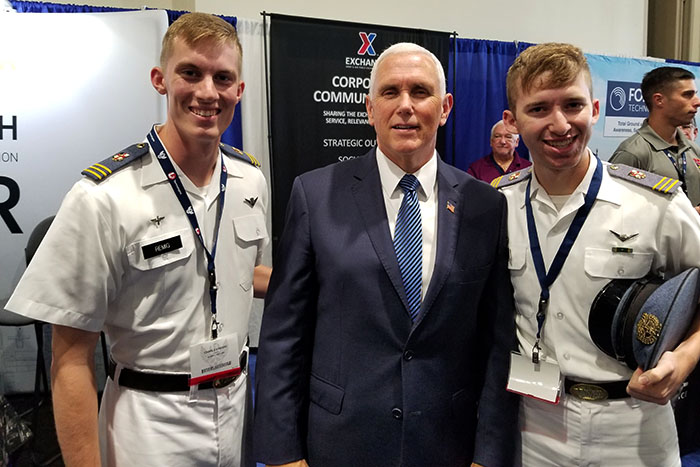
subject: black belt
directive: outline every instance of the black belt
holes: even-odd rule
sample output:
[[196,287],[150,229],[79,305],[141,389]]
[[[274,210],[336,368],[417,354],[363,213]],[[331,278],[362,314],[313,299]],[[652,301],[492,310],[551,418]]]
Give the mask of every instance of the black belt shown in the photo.
[[[120,374],[118,384],[125,387],[140,390],[159,392],[182,392],[189,391],[190,387],[189,380],[191,375],[182,373],[154,373],[122,368]],[[240,356],[240,367],[234,375],[198,384],[199,389],[223,388],[234,382],[246,367],[247,363],[247,351],[243,351]],[[116,369],[116,363],[110,358],[108,371],[108,375],[113,381]]]
[[629,381],[622,381],[602,383],[592,383],[580,382],[565,378],[565,392],[579,399],[587,401],[601,401],[609,399],[621,399],[631,397],[626,390]]

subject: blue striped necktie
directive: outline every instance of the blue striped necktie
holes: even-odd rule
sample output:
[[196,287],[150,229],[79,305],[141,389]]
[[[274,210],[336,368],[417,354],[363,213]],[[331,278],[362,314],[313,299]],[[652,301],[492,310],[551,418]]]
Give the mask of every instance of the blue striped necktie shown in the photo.
[[421,184],[414,175],[406,174],[399,183],[404,192],[404,196],[397,216],[394,237],[394,246],[405,291],[408,300],[410,316],[414,322],[420,311],[422,282],[422,229],[420,208],[416,191]]

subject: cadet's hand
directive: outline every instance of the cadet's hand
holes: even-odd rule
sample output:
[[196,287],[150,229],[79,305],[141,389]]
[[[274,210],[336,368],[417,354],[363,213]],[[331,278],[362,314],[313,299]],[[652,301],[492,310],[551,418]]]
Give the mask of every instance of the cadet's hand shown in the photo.
[[679,356],[673,352],[668,351],[663,354],[656,367],[645,372],[640,368],[635,371],[627,387],[628,394],[638,399],[662,405],[666,404],[677,392],[681,385],[687,377],[689,372]]
[[308,467],[308,466],[307,462],[303,459],[297,461],[285,464],[279,465],[266,465],[266,467]]
[[700,213],[700,205],[698,206],[696,206],[695,209],[698,213],[699,215]]

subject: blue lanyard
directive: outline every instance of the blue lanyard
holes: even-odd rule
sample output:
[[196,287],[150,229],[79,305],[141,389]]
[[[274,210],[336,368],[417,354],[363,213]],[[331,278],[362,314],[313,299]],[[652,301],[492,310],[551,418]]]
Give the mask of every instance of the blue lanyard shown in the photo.
[[527,223],[530,246],[534,264],[541,290],[537,316],[538,330],[532,352],[533,363],[539,363],[539,342],[546,315],[546,310],[549,298],[549,287],[553,284],[560,272],[566,260],[577,237],[580,232],[596,198],[602,182],[602,162],[597,158],[597,165],[589,187],[584,199],[584,204],[578,210],[547,272],[545,268],[530,199],[531,177],[528,181],[525,196]]
[[219,201],[211,254],[205,244],[194,209],[183,185],[156,131],[155,125],[147,137],[162,168],[168,179],[172,189],[183,209],[206,255],[212,318],[211,331],[212,339],[216,339],[221,326],[217,318],[216,302],[218,287],[216,282],[215,259],[220,224],[223,213],[227,176],[226,168],[222,156],[221,165]]
[[676,170],[679,176],[680,181],[684,192],[687,192],[685,178],[687,171],[687,164],[686,155],[687,149],[682,153],[680,157],[681,157],[682,167],[679,167],[677,162],[675,158],[670,154],[668,150],[665,149],[664,152]]

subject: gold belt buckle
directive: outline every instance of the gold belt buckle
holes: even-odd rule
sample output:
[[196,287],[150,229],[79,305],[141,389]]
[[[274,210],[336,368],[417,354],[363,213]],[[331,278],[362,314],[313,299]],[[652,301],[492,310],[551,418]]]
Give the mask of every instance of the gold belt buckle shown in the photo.
[[579,399],[586,401],[602,401],[608,399],[608,394],[606,390],[600,386],[594,384],[582,383],[577,383],[570,387],[570,394]]

